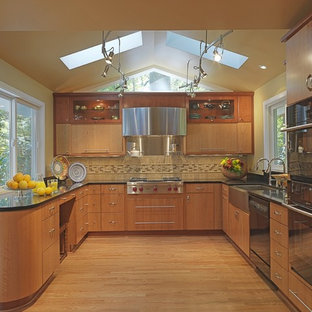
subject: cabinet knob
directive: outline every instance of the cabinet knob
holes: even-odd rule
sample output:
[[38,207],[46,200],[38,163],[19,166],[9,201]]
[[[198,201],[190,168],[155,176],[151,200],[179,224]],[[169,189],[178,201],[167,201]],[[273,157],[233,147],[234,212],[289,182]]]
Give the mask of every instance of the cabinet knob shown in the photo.
[[187,200],[190,200],[190,196],[188,194],[186,197]]
[[279,211],[275,210],[274,211],[274,215],[279,215],[280,217],[281,213]]

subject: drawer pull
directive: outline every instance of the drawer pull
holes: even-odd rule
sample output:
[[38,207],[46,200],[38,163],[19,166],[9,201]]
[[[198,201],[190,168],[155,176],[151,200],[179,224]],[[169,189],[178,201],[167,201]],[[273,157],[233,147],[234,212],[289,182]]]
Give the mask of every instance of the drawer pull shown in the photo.
[[83,225],[81,228],[80,226],[80,231],[83,231],[84,229]]
[[204,187],[197,187],[194,189],[199,190],[204,190]]
[[279,230],[274,230],[274,233],[277,235],[282,235],[282,232],[278,231]]
[[282,278],[278,273],[274,273],[274,277],[277,279],[282,280]]
[[297,294],[297,293],[293,291],[290,289],[289,288],[289,292],[296,297],[296,299],[302,303],[308,311],[312,312],[311,308],[308,306],[307,305]]
[[118,222],[116,221],[112,220],[107,223],[113,224],[116,224]]
[[282,214],[282,213],[276,210],[274,210],[274,215],[278,215],[281,216]]
[[88,206],[88,203],[85,203],[84,206]]
[[110,186],[108,190],[111,191],[116,191],[117,189],[118,188],[111,187]]
[[55,207],[53,206],[49,208],[49,211],[51,211],[55,209]]
[[160,222],[154,221],[145,221],[143,222],[136,222],[134,223],[138,225],[149,224],[175,224],[175,222],[173,221],[158,221]]
[[153,205],[149,206],[135,206],[135,208],[175,208],[175,207],[174,205],[170,206],[172,205],[163,205],[165,206],[157,205],[151,206]]
[[49,231],[50,234],[54,232],[55,230],[55,228],[53,228],[50,230]]
[[235,216],[239,216],[239,211],[236,210],[234,213]]
[[281,257],[282,255],[282,253],[276,250],[273,252],[277,255],[275,256]]
[[114,202],[110,202],[109,205],[114,206],[117,204]]

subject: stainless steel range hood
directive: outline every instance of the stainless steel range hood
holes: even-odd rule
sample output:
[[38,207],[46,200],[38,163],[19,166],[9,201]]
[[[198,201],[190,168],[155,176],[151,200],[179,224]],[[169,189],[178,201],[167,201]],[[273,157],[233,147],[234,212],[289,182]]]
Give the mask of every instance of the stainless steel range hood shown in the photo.
[[165,135],[182,136],[186,135],[186,108],[166,107],[136,107],[134,108],[123,108],[122,124],[123,126],[123,136],[154,136]]

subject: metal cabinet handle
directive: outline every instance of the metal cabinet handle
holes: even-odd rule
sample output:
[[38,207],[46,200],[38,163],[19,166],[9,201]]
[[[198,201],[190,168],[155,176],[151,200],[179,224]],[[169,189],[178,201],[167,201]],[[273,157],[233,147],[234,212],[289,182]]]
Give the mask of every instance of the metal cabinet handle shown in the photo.
[[312,75],[310,74],[309,74],[306,79],[306,86],[309,91],[312,91]]
[[201,187],[197,187],[194,189],[199,190],[203,190],[205,188]]
[[275,256],[281,257],[282,255],[282,253],[276,250],[273,252],[277,255]]
[[53,206],[49,208],[49,211],[51,211],[55,209],[55,206]]
[[300,301],[305,307],[308,311],[312,312],[311,308],[308,306],[307,305],[298,295],[296,292],[290,289],[289,288],[289,292],[295,296],[298,301]]
[[118,188],[111,187],[110,186],[108,190],[111,191],[116,191],[117,189]]
[[239,211],[236,210],[234,213],[235,216],[238,216],[239,215]]
[[116,221],[112,220],[107,223],[113,224],[116,224],[118,222]]
[[282,232],[278,231],[279,230],[274,230],[274,233],[277,235],[282,235]]
[[281,216],[282,214],[282,213],[276,210],[274,210],[274,215],[278,215]]
[[55,230],[55,228],[53,228],[50,230],[49,231],[50,234],[54,232]]
[[110,202],[109,205],[114,206],[117,204],[114,202]]
[[274,273],[274,277],[277,279],[282,280],[282,278],[278,273]]
[[190,196],[188,194],[186,197],[187,200],[190,200]]

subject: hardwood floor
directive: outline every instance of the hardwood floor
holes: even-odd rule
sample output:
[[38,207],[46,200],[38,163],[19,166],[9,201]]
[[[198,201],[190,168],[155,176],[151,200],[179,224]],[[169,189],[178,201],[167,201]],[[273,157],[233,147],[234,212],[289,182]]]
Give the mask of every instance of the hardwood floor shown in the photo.
[[80,311],[139,312],[207,311],[212,312],[239,311],[264,312],[282,312],[290,311],[286,306],[237,251],[223,236],[165,236],[140,235],[130,236],[89,237],[75,253],[69,254],[59,267],[56,273],[56,278],[34,305],[27,309],[28,312],[37,311],[43,312]]

